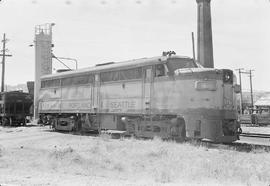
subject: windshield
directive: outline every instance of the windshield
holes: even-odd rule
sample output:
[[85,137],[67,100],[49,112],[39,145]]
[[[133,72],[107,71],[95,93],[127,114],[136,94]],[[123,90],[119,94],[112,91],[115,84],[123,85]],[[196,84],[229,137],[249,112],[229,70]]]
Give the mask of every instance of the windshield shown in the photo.
[[168,59],[167,65],[169,72],[175,74],[179,74],[177,73],[180,69],[189,68],[198,68],[202,67],[191,59],[181,58],[170,58],[171,59]]

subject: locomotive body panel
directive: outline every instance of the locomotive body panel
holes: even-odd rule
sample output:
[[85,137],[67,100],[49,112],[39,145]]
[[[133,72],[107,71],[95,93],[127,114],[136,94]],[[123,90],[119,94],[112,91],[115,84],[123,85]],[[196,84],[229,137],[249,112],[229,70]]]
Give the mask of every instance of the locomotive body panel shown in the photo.
[[100,87],[100,101],[101,103],[100,108],[100,112],[105,113],[126,113],[141,114],[142,108],[142,82],[140,81],[130,81],[128,82],[124,81],[119,83],[102,84]]
[[222,101],[221,97],[223,92],[222,91],[222,81],[213,80],[216,84],[218,88],[214,91],[210,91],[206,90],[202,91],[196,89],[196,82],[201,81],[195,79],[185,80],[181,80],[177,79],[173,80],[166,79],[168,80],[158,81],[154,83],[153,98],[152,105],[153,112],[160,113],[165,112],[174,113],[178,113],[184,110],[191,109],[205,108],[208,109],[222,109]]

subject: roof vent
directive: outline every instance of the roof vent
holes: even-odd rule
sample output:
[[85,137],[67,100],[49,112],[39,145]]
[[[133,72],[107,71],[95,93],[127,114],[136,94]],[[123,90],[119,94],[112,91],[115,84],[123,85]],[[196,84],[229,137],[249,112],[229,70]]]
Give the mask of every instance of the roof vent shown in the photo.
[[114,64],[116,62],[109,62],[105,63],[102,63],[94,65],[97,67],[98,66],[102,66]]
[[59,69],[55,72],[59,73],[64,72],[71,71],[71,69]]

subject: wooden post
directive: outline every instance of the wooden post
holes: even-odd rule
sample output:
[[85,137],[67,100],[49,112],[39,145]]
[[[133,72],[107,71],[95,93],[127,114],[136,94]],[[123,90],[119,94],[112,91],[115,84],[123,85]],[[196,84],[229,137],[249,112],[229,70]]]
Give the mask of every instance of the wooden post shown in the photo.
[[4,92],[5,82],[4,84],[5,80],[5,57],[9,57],[13,56],[11,55],[6,54],[6,49],[7,51],[6,47],[6,43],[7,41],[5,33],[4,32],[2,43],[3,41],[3,50],[2,52],[4,53],[0,54],[1,57],[2,55],[2,75],[1,88],[1,92]]

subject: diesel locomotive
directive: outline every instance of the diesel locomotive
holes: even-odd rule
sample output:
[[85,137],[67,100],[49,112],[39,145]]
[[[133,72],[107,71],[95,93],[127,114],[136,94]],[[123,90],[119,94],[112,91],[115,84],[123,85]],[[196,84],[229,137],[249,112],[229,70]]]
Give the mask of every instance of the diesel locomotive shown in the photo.
[[41,88],[39,92],[38,103],[38,110],[41,121],[52,124],[58,130],[73,131],[100,131],[104,130],[117,131],[122,131],[127,135],[150,138],[158,136],[164,139],[172,139],[181,140],[189,138],[196,139],[205,139],[216,142],[231,142],[236,141],[239,137],[240,126],[237,120],[236,94],[239,93],[239,87],[236,83],[236,78],[231,70],[227,69],[223,69],[205,68],[191,58],[175,55],[165,55],[149,58],[145,58],[121,62],[112,62],[100,64],[93,67],[41,76]]

